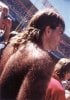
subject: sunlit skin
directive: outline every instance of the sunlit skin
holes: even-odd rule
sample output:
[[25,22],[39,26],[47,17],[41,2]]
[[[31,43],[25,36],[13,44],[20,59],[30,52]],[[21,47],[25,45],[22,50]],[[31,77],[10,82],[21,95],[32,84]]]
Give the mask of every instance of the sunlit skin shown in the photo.
[[66,79],[64,80],[70,80],[70,73],[68,72],[66,73],[64,78]]
[[[51,51],[51,50],[55,50],[60,43],[61,37],[64,31],[62,27],[59,25],[59,26],[55,28],[57,29],[52,29],[48,26],[49,27],[46,27],[43,38],[44,38],[43,41],[44,39],[43,43],[43,47],[46,51],[46,48]],[[55,41],[56,41],[56,42],[55,43]]]

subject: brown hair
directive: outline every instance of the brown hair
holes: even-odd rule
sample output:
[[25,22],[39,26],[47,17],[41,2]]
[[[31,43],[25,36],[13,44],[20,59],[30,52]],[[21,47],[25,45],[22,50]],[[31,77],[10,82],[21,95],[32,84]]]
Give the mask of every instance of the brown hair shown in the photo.
[[34,14],[33,16],[29,23],[28,24],[28,25],[24,31],[20,34],[19,33],[18,37],[15,38],[15,43],[13,42],[15,45],[17,43],[18,44],[22,44],[30,40],[31,41],[36,43],[37,44],[41,43],[42,38],[41,40],[41,38],[44,30],[46,26],[49,26],[53,29],[57,29],[55,28],[59,25],[61,25],[64,30],[65,28],[65,24],[62,18],[59,13],[58,13],[56,9],[52,8],[48,8],[46,9],[45,9],[41,11],[36,12],[35,16]]
[[47,26],[49,26],[53,29],[55,29],[60,23],[64,30],[65,27],[65,24],[62,17],[61,16],[57,11],[56,9],[52,8],[46,8],[48,9],[44,9],[43,11],[38,11],[32,18],[29,23],[29,26],[34,27],[41,30],[45,28]]
[[64,79],[64,75],[67,73],[70,73],[70,59],[66,58],[61,58],[55,66],[54,73],[58,75],[57,76],[61,79]]

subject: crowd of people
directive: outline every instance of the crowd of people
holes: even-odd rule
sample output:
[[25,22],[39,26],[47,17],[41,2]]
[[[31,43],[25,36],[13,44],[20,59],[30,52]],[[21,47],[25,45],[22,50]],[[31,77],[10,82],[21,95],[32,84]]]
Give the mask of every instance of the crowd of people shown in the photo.
[[[56,50],[60,43],[61,37],[63,35],[65,28],[65,23],[62,17],[58,11],[56,9],[52,8],[47,8],[40,11],[37,11],[33,16],[24,30],[16,35],[10,38],[9,39],[11,30],[12,22],[7,16],[8,12],[8,9],[4,8],[1,12],[1,14],[4,10],[6,12],[2,14],[5,16],[1,19],[0,17],[0,24],[1,26],[4,25],[7,27],[8,31],[6,31],[3,29],[5,31],[4,36],[3,40],[8,43],[7,44],[6,46],[3,50],[0,59],[0,100],[69,100],[70,98],[70,87],[65,87],[64,82],[68,82],[70,79],[70,59],[68,58],[62,58],[58,60],[51,52]],[[6,18],[8,19],[4,19],[4,17]],[[1,30],[2,28],[3,27],[0,27]],[[4,20],[5,24],[3,23]],[[69,92],[68,93],[68,94],[65,93]]]
[[2,50],[5,46],[7,43],[9,39],[10,34],[9,33],[11,32],[12,24],[12,20],[9,16],[9,7],[0,1],[0,56],[2,52]]
[[6,43],[8,41],[9,37],[9,33],[11,32],[12,24],[12,20],[9,16],[9,7],[4,4],[5,3],[0,2],[0,34],[2,37],[2,38]]

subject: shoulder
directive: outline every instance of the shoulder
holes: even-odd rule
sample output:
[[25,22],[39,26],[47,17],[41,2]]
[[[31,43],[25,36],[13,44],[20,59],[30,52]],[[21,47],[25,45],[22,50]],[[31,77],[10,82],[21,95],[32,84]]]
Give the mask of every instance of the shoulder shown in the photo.
[[12,19],[9,17],[7,17],[7,20],[10,22],[12,22]]
[[50,59],[50,58],[49,54],[37,46],[37,45],[33,43],[30,43],[26,44],[26,46],[23,46],[17,51],[21,53],[20,54],[24,55],[24,54],[28,55],[26,56],[30,58],[28,59],[33,59],[31,60],[35,59],[33,60],[37,59],[41,59],[39,60],[44,59],[45,59],[49,61]]
[[[32,44],[26,44],[26,45],[23,45],[16,51],[16,53],[15,53],[10,58],[8,62],[10,62],[13,63],[13,64],[17,62],[17,65],[18,63],[20,64],[23,65],[25,63],[27,64],[27,63],[36,63],[36,64],[39,63],[40,64],[44,63],[48,65],[47,63],[50,63],[50,58],[48,54],[44,52],[44,51],[37,47],[38,47]],[[13,62],[14,62],[14,63]]]
[[57,100],[66,100],[65,97],[65,92],[60,83],[60,82],[53,78],[52,77],[49,83],[48,87],[46,91],[46,98],[50,98],[47,100],[51,99],[52,100],[52,99]]
[[51,78],[51,79],[48,86],[49,89],[54,89],[52,90],[58,92],[56,91],[60,92],[63,92],[64,90],[60,82],[54,78]]
[[9,17],[5,18],[4,21],[3,19],[4,23],[11,25],[9,24],[12,24],[12,19]]
[[51,75],[50,70],[53,70],[53,62],[50,57],[49,54],[45,52],[38,47],[36,47],[38,46],[32,43],[28,43],[26,44],[24,46],[24,44],[12,55],[11,56],[8,61],[6,65],[7,66],[11,66],[12,68],[15,67],[19,68],[19,65],[23,70],[24,66],[34,67],[33,66],[35,67],[36,65],[36,68],[39,68],[47,70],[49,72],[46,74],[50,73]]

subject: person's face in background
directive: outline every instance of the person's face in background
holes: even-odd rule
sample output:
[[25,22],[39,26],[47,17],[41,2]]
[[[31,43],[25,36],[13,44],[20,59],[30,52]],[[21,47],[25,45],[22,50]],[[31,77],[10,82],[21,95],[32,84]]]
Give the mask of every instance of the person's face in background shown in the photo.
[[45,50],[47,48],[51,50],[55,50],[60,43],[61,37],[63,33],[64,30],[63,29],[60,24],[57,28],[56,26],[56,29],[52,29],[48,26],[49,27],[46,27],[45,31],[44,35],[45,33],[44,38],[44,46],[46,47]]
[[70,72],[67,72],[65,75],[64,79],[66,80],[70,80]]
[[2,11],[3,18],[8,15],[8,9],[7,8],[3,8],[3,13]]

